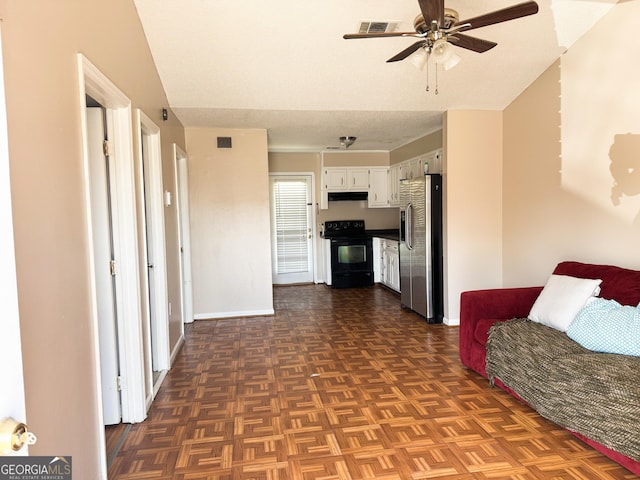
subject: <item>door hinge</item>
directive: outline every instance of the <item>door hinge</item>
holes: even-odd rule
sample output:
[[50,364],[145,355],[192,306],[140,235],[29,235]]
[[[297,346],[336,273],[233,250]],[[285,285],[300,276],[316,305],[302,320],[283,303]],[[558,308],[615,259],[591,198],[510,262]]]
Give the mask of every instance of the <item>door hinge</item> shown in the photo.
[[109,141],[105,139],[104,141],[103,139],[103,153],[105,156],[109,156],[110,154]]
[[121,376],[117,376],[117,391],[120,392],[123,390],[122,378]]
[[116,274],[116,264],[115,260],[110,260],[110,272],[111,276],[115,276]]

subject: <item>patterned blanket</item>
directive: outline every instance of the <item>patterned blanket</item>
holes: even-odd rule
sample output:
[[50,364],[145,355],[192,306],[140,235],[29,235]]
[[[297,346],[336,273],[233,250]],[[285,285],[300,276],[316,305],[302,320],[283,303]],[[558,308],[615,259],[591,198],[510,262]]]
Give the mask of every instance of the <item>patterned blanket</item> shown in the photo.
[[505,322],[499,322],[491,327],[487,344],[487,373],[491,382],[498,378],[544,417],[565,428],[580,434],[628,457],[640,462],[640,357],[612,354],[596,353],[581,346],[572,340],[564,333],[526,319],[515,319]]

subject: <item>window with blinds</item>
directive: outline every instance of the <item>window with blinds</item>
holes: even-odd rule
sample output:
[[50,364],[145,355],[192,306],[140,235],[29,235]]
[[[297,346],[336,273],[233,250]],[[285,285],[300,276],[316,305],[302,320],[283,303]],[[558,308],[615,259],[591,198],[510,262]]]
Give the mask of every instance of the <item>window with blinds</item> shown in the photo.
[[275,260],[274,271],[278,274],[305,272],[310,271],[309,258],[309,230],[308,207],[309,200],[308,196],[309,188],[307,179],[295,177],[287,178],[278,177],[272,180],[272,198],[275,246]]

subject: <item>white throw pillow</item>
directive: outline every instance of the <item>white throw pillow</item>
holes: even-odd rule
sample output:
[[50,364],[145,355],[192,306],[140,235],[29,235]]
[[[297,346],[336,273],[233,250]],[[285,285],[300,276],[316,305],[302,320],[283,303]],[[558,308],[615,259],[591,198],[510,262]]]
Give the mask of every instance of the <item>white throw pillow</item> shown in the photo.
[[600,290],[599,286],[602,280],[598,279],[585,279],[562,275],[552,274],[534,304],[529,314],[529,319],[535,322],[543,324],[561,331],[565,332],[580,310],[590,297],[598,294]]

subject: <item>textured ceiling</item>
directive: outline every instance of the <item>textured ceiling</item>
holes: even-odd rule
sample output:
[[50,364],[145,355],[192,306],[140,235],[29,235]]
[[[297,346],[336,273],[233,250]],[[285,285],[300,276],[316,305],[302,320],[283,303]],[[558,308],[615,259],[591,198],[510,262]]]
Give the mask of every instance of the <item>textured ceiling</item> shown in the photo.
[[[482,54],[455,48],[462,60],[455,68],[445,71],[430,64],[428,70],[418,71],[409,60],[386,64],[387,59],[414,42],[412,38],[392,38],[344,40],[342,34],[356,32],[361,20],[399,21],[399,30],[413,30],[412,23],[419,10],[417,0],[268,0],[135,0],[150,48],[173,111],[185,126],[244,128],[263,128],[268,131],[269,151],[317,151],[339,144],[338,137],[346,135],[359,137],[352,150],[391,150],[440,128],[443,111],[455,109],[503,109],[528,86],[611,7],[615,0],[539,0],[540,12],[535,15],[470,31],[473,36],[497,42],[499,46]],[[490,12],[520,2],[505,0],[446,0],[446,7],[456,9],[462,19]]]

